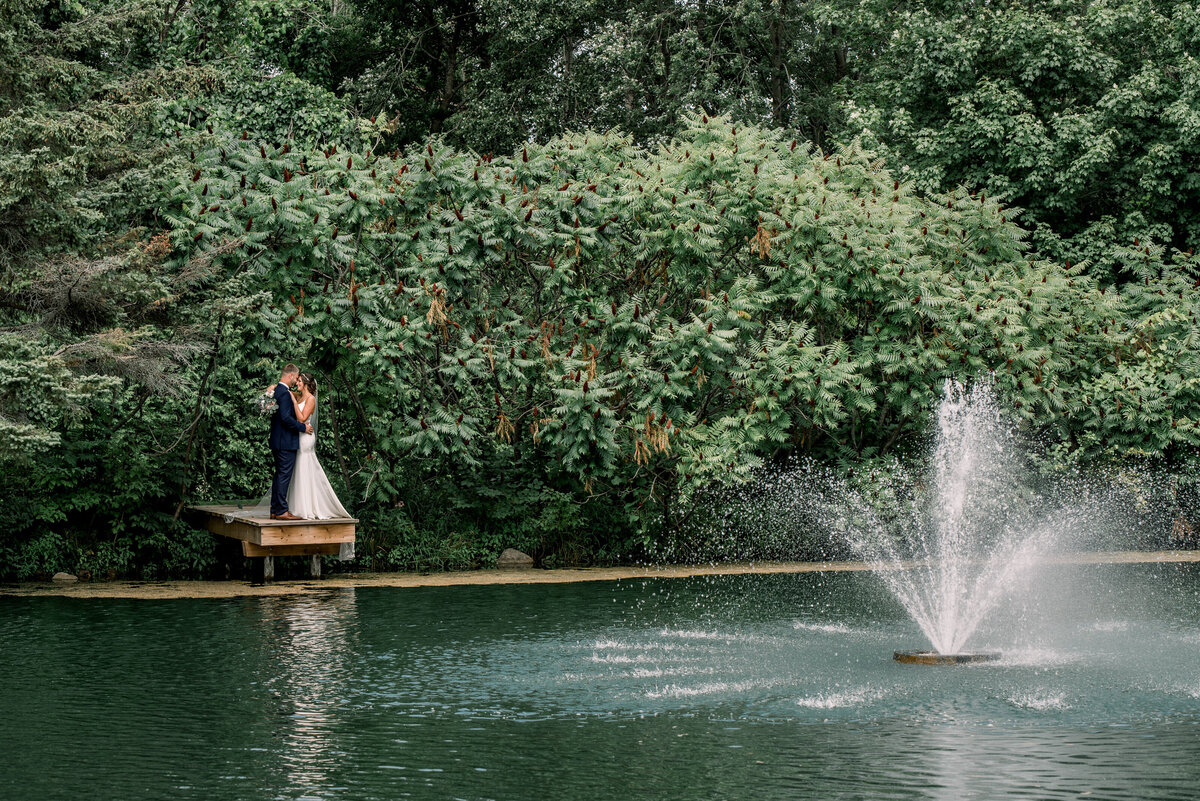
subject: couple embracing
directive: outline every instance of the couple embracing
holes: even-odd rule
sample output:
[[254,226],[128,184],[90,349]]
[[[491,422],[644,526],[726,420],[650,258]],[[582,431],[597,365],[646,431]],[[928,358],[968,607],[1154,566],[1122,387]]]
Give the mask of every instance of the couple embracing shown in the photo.
[[270,497],[270,519],[285,520],[350,518],[349,514],[337,498],[315,454],[317,414],[317,384],[311,373],[301,373],[295,364],[286,364],[272,392],[275,408],[270,421],[269,443],[274,459],[274,475]]

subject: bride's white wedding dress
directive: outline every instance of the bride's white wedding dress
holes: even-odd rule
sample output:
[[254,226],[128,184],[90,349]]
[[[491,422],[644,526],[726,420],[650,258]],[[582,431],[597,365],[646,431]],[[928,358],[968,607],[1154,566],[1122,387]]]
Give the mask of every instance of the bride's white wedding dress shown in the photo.
[[[343,507],[331,486],[315,452],[316,434],[316,410],[307,421],[312,424],[314,433],[299,434],[300,446],[287,498],[289,512],[298,517],[308,519],[350,518],[350,514]],[[304,403],[300,403],[297,412],[303,413]]]

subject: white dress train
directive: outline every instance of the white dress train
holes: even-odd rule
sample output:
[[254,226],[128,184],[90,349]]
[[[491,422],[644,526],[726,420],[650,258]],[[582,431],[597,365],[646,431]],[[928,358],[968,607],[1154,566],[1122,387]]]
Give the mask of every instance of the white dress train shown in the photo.
[[[315,453],[316,410],[308,420],[313,424],[314,434],[301,433],[299,450],[287,497],[289,511],[298,517],[308,519],[323,519],[346,518],[350,516],[338,499]],[[297,410],[302,412],[305,406],[302,402]]]

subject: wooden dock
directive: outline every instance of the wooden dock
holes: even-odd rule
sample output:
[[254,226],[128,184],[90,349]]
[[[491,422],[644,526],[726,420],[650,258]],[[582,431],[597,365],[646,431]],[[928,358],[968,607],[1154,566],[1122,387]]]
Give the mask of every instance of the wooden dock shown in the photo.
[[324,555],[335,555],[342,560],[353,559],[357,519],[349,518],[318,520],[271,520],[269,514],[237,504],[221,504],[189,507],[192,512],[202,517],[205,528],[216,534],[241,541],[243,556],[261,558],[263,580],[274,579],[274,558],[278,556],[311,556],[311,575],[320,576],[320,558]]

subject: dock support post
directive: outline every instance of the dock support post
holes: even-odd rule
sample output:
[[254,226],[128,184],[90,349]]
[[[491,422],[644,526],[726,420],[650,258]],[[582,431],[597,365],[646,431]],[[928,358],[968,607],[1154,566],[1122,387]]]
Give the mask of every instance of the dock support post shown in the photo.
[[320,578],[321,574],[321,557],[318,553],[311,556],[310,574],[314,578]]
[[263,567],[263,576],[264,582],[274,581],[275,575],[274,556],[267,556],[262,557]]

